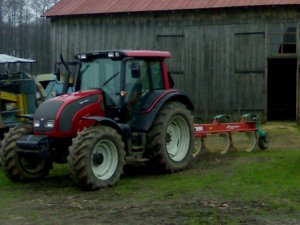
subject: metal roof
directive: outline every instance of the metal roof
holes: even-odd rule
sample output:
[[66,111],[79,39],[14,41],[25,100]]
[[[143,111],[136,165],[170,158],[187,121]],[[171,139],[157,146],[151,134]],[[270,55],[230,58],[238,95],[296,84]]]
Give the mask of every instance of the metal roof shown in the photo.
[[42,16],[51,17],[60,16],[83,15],[95,14],[118,13],[143,12],[167,11],[182,10],[204,9],[219,8],[242,7],[265,6],[294,5],[300,5],[300,0],[62,0],[55,5],[43,14]]
[[27,59],[15,57],[8,55],[4,54],[0,54],[0,64],[13,63],[32,63],[36,61],[34,60]]

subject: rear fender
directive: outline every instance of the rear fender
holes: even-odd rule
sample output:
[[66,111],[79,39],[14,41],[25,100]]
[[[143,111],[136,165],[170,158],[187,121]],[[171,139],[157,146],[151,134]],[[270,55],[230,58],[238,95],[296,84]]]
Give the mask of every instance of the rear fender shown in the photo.
[[138,130],[138,131],[147,132],[150,128],[154,121],[158,113],[164,105],[168,103],[169,102],[179,102],[185,105],[189,110],[193,111],[194,109],[193,105],[189,98],[182,92],[177,90],[158,90],[156,91],[152,91],[147,94],[142,101],[141,106],[139,112],[135,118],[133,120],[133,124],[134,128]]

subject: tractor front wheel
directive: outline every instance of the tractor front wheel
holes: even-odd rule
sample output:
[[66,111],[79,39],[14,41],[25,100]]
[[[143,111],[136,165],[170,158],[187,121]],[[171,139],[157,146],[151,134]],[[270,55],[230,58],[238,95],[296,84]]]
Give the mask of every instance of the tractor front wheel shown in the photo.
[[31,133],[32,131],[32,126],[24,125],[20,125],[10,129],[5,135],[1,143],[2,155],[1,153],[2,163],[3,163],[2,167],[7,176],[12,180],[17,181],[24,181],[38,179],[48,175],[49,171],[52,167],[52,162],[46,159],[41,159],[37,156],[33,155],[21,155],[17,154],[17,148],[16,142],[22,137]]
[[94,190],[105,187],[114,185],[119,180],[121,175],[123,172],[123,167],[125,164],[125,155],[124,144],[121,137],[114,128],[103,126],[94,126],[86,129],[79,133],[75,139],[74,137],[72,144],[69,149],[68,161],[71,179],[81,187],[88,190]]
[[184,105],[178,102],[171,102],[164,106],[158,114],[153,124],[148,133],[147,140],[147,153],[150,159],[150,162],[158,166],[164,170],[171,172],[175,172],[183,169],[187,167],[192,160],[193,148],[193,142],[194,138],[193,133],[193,127],[190,112]]

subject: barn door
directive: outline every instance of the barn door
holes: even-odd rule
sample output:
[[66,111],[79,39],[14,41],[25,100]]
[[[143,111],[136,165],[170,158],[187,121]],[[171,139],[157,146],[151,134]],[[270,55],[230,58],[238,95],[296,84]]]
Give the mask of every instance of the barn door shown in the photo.
[[167,61],[168,70],[170,73],[175,82],[175,87],[181,89],[183,86],[184,81],[184,77],[183,75],[185,71],[184,64],[185,66],[184,59],[184,53],[185,37],[183,32],[181,28],[173,27],[162,27],[156,36],[156,50],[163,51],[168,51],[170,52],[172,57],[169,59]]
[[241,113],[248,112],[262,113],[262,116],[265,117],[266,105],[266,94],[265,87],[266,89],[265,68],[265,32],[248,32],[246,33],[235,33],[234,42],[235,40],[235,69],[236,103],[237,103],[236,107]]

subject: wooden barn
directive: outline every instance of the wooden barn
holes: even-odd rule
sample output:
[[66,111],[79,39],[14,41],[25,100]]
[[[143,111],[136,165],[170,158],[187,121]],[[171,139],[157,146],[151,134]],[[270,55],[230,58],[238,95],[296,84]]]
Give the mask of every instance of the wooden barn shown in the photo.
[[289,120],[300,121],[300,111],[299,72],[298,68],[300,52],[299,36],[300,20],[300,0],[171,0],[62,0],[43,15],[51,19],[52,29],[52,49],[53,61],[57,60],[61,52],[71,61],[76,53],[106,49],[137,49],[166,50],[171,52],[172,56],[168,63],[171,74],[176,83],[176,88],[184,90],[191,98],[195,106],[196,112],[206,118],[219,113],[231,114],[249,112],[261,113],[266,120]]

